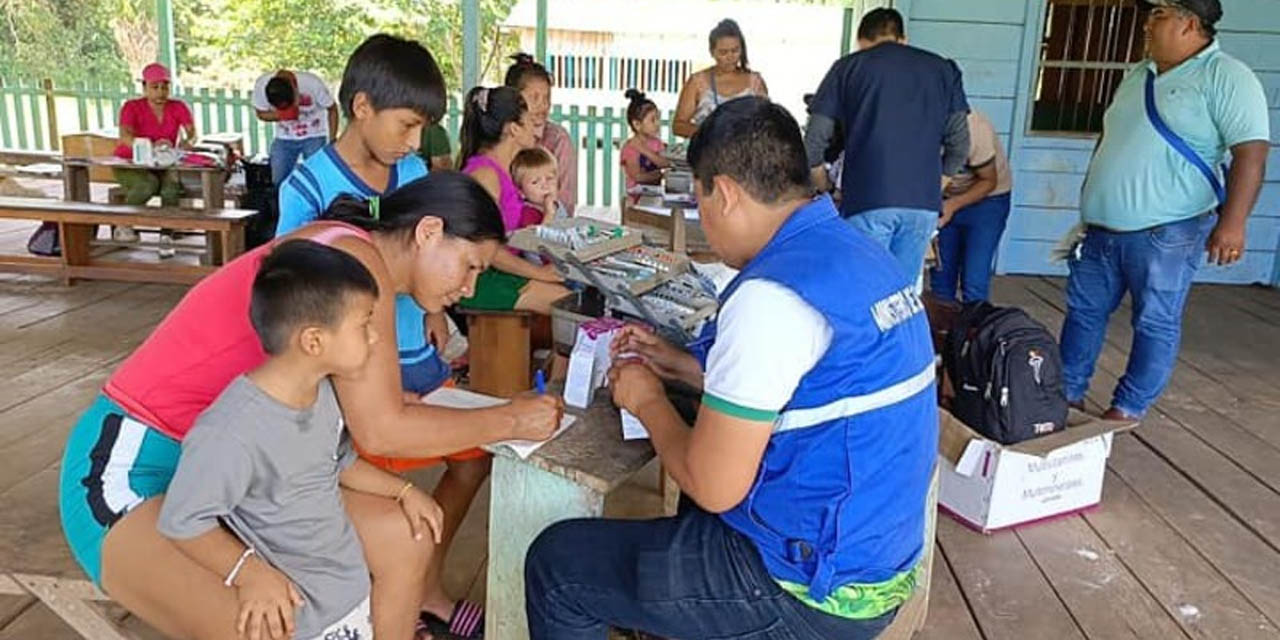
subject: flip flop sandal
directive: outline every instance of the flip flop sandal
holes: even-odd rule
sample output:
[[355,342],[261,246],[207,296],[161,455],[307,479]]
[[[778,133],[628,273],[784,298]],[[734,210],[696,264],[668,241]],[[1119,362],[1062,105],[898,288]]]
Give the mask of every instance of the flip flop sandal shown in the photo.
[[484,610],[480,605],[464,600],[458,600],[451,614],[450,620],[446,622],[434,614],[424,611],[420,615],[420,622],[434,635],[439,636],[446,633],[448,637],[471,640],[484,638]]

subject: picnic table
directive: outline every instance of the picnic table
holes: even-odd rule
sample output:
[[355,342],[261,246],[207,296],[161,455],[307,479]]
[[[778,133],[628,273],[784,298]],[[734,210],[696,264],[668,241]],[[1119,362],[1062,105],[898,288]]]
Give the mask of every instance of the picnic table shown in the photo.
[[90,171],[96,167],[115,169],[166,170],[170,169],[176,171],[180,178],[184,176],[194,176],[201,184],[200,196],[203,208],[207,211],[217,211],[224,207],[226,173],[223,167],[215,167],[188,165],[180,162],[168,167],[161,167],[139,164],[113,156],[95,156],[93,157],[69,157],[62,160],[63,171],[64,199],[69,201],[90,202]]

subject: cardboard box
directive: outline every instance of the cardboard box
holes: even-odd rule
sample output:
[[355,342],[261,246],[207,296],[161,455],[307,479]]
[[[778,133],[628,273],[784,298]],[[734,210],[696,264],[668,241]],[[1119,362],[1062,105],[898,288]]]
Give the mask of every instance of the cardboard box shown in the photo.
[[1106,463],[1114,434],[1135,427],[1136,423],[1103,421],[1072,409],[1066,430],[1013,445],[1002,445],[985,438],[946,412],[942,412],[939,455],[941,474],[939,505],[963,523],[985,533],[1070,514],[1099,504]]

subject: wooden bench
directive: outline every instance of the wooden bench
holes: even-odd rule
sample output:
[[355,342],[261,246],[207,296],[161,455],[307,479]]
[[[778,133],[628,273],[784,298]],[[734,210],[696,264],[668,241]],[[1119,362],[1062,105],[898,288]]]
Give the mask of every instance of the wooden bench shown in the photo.
[[[74,202],[33,198],[0,197],[0,219],[22,219],[58,223],[62,253],[61,257],[49,257],[8,255],[0,256],[0,271],[46,274],[61,277],[68,286],[78,279],[95,279],[186,284],[194,283],[221,265],[243,253],[245,224],[257,211],[235,209],[195,210]],[[181,231],[204,232],[207,238],[210,265],[199,265],[112,260],[103,260],[92,255],[90,248],[98,225],[123,225],[166,228]]]
[[0,164],[11,165],[23,165],[51,163],[56,164],[61,161],[61,153],[57,152],[41,151],[30,151],[11,149],[0,149]]
[[0,164],[0,176],[6,177],[51,180],[62,180],[61,164],[39,164],[17,165]]

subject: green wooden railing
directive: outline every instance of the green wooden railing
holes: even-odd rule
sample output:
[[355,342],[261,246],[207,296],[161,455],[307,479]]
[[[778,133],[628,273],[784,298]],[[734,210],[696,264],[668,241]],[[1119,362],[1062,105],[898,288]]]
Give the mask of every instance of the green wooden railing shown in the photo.
[[[57,85],[49,79],[0,78],[0,150],[60,152],[61,137],[66,134],[117,129],[121,105],[138,94],[135,85],[92,83]],[[614,206],[623,183],[618,157],[621,146],[631,134],[625,120],[625,109],[554,105],[550,118],[565,128],[578,145],[579,202],[583,204]],[[235,132],[243,134],[246,154],[267,153],[273,137],[274,125],[258,120],[250,102],[249,92],[235,89],[179,88],[174,94],[191,106],[198,134]],[[458,96],[451,96],[443,123],[456,147],[461,118]],[[671,112],[662,114],[663,137],[670,142],[674,140],[670,127]]]

